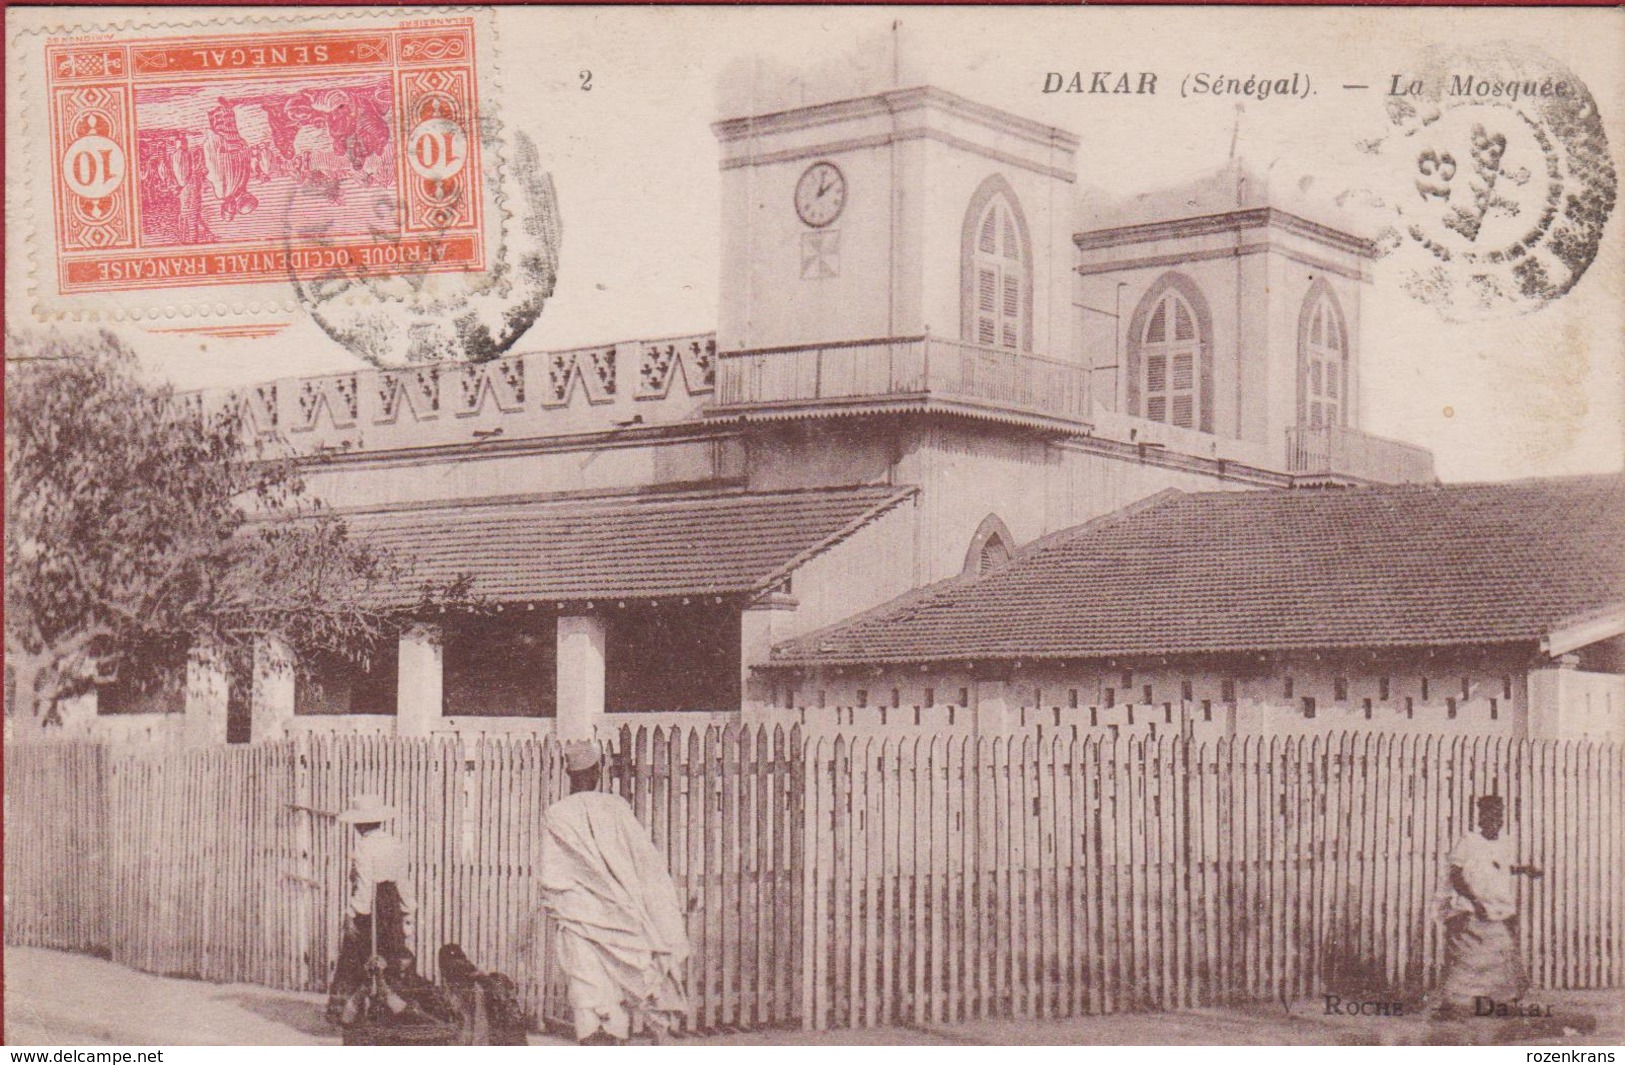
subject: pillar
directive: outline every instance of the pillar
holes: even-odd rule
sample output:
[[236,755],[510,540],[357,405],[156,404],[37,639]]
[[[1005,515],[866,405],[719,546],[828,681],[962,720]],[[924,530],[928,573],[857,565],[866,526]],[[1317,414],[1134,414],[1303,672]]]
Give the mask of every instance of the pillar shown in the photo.
[[227,741],[227,723],[230,676],[222,656],[212,648],[195,648],[188,654],[184,700],[184,721],[187,744],[195,746],[224,745]]
[[798,604],[796,598],[783,593],[772,593],[749,605],[741,614],[740,685],[742,718],[746,721],[757,721],[769,710],[772,694],[772,681],[751,667],[769,664],[772,646],[786,637],[788,625]]
[[443,667],[443,631],[438,625],[414,624],[403,630],[398,643],[398,678],[396,731],[399,736],[429,736],[443,715],[444,672]]
[[1569,738],[1563,721],[1568,702],[1572,697],[1573,675],[1578,665],[1578,656],[1570,654],[1554,659],[1549,668],[1531,670],[1528,675],[1527,729],[1531,739],[1548,739]]
[[556,735],[562,740],[589,739],[594,736],[596,726],[602,722],[606,707],[605,671],[606,625],[602,615],[562,616],[557,621]]
[[285,641],[272,637],[256,640],[253,653],[253,674],[251,682],[251,740],[255,742],[282,739],[295,713],[296,697],[296,674],[294,653]]

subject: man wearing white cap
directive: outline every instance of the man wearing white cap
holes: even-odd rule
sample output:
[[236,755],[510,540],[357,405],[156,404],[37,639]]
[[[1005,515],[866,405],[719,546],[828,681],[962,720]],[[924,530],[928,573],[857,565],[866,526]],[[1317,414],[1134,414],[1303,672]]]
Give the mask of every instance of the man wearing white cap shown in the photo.
[[566,979],[578,1042],[588,1045],[626,1043],[636,1020],[641,1020],[657,1041],[688,1012],[683,980],[689,949],[683,906],[662,857],[624,799],[598,791],[600,754],[595,744],[579,740],[566,745],[564,755],[572,793],[546,809],[540,864],[544,904],[557,923],[558,962]]
[[345,1023],[347,1005],[366,980],[366,965],[375,952],[387,962],[405,956],[415,923],[416,901],[408,875],[406,849],[400,840],[383,827],[397,814],[377,793],[361,793],[337,818],[341,823],[354,825],[357,833],[348,880],[350,890],[340,952],[330,990],[327,1013],[333,1023]]

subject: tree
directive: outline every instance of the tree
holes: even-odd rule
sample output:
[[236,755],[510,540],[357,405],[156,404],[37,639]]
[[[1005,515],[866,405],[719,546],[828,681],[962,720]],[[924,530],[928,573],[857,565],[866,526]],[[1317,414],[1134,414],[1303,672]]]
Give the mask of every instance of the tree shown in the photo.
[[[6,532],[5,635],[8,711],[46,724],[58,718],[61,701],[85,692],[111,670],[140,687],[170,676],[191,648],[208,647],[242,678],[256,639],[278,638],[299,652],[328,651],[359,661],[377,641],[395,636],[399,617],[385,604],[396,603],[410,570],[402,560],[351,536],[344,522],[306,492],[301,463],[279,440],[248,434],[237,410],[207,413],[142,379],[135,356],[112,335],[85,338],[35,334],[8,334],[5,403]],[[455,599],[456,588],[423,589],[424,601]]]

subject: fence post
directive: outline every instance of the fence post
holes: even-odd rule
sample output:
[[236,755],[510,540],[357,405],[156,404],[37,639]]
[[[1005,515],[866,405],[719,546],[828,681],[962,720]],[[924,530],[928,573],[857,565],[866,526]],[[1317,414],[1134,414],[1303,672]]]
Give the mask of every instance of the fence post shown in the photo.
[[805,739],[804,774],[805,794],[802,836],[810,845],[803,849],[803,905],[806,916],[802,923],[802,973],[801,990],[802,1029],[823,1031],[827,1026],[826,954],[828,938],[826,882],[831,834],[824,826],[830,815],[830,800],[826,785],[825,746],[823,737]]

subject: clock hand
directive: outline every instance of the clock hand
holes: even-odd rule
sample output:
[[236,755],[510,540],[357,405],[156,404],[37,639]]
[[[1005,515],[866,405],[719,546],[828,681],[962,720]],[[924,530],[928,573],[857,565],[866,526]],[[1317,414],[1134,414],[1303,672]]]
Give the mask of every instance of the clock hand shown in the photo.
[[816,198],[822,198],[831,186],[830,185],[827,179],[822,179],[818,190],[815,195]]

